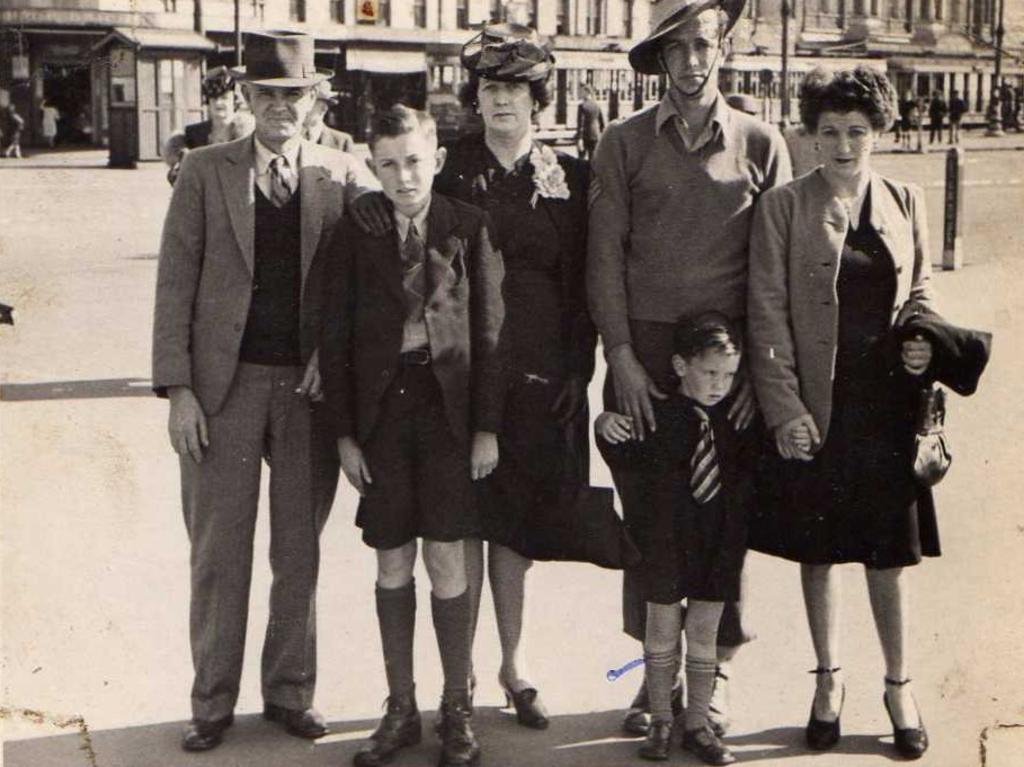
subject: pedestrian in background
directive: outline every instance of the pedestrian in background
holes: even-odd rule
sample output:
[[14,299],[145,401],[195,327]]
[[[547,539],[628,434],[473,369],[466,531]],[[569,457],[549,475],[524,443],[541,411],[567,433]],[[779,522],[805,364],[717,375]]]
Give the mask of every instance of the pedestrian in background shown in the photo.
[[351,153],[354,148],[354,142],[352,136],[347,133],[330,127],[325,124],[325,116],[332,107],[338,104],[338,95],[332,88],[329,81],[324,81],[317,86],[316,93],[316,101],[306,120],[305,131],[305,138],[315,143],[345,152]]
[[22,158],[22,154],[20,142],[21,134],[24,127],[24,120],[18,112],[14,104],[10,103],[6,109],[5,122],[3,133],[7,137],[8,145],[3,154],[4,158]]
[[579,148],[579,158],[589,160],[605,127],[605,118],[601,107],[594,99],[594,88],[588,84],[582,86],[581,93],[582,99],[578,105],[577,112],[576,142]]
[[943,95],[940,91],[934,91],[930,102],[928,106],[929,124],[929,144],[933,144],[937,141],[941,144],[943,126],[946,115],[948,111],[948,105]]
[[162,156],[169,167],[167,177],[173,186],[180,170],[181,161],[187,152],[198,147],[232,141],[250,134],[254,128],[251,112],[238,109],[238,96],[234,74],[225,67],[221,66],[209,70],[203,79],[201,86],[203,98],[207,108],[208,119],[200,122],[187,125],[182,132],[172,134],[165,143]]
[[932,299],[924,197],[921,190],[877,175],[871,171],[871,152],[892,121],[896,107],[893,89],[884,74],[865,67],[833,73],[816,70],[803,81],[800,100],[801,119],[819,141],[823,165],[813,173],[767,193],[759,200],[751,240],[748,325],[748,353],[759,402],[774,440],[750,530],[749,547],[799,562],[808,621],[816,658],[816,687],[805,735],[809,748],[823,751],[838,744],[845,686],[840,655],[840,574],[836,564],[854,562],[865,565],[869,596],[885,661],[884,704],[892,722],[895,746],[903,757],[919,758],[928,747],[928,738],[910,687],[907,567],[940,553],[931,491],[918,485],[913,473],[914,420],[922,379],[933,354],[929,340],[896,341],[892,328],[899,309],[909,300],[928,305]]
[[57,134],[58,121],[60,116],[59,110],[47,101],[43,100],[41,107],[41,124],[43,137],[50,148],[54,147]]
[[330,232],[345,211],[368,199],[384,228],[388,224],[370,192],[380,187],[362,161],[301,139],[304,120],[314,101],[313,87],[328,76],[315,70],[313,37],[295,33],[249,34],[239,75],[255,121],[255,134],[185,155],[166,216],[159,255],[153,340],[153,387],[170,400],[169,435],[180,462],[182,502],[191,551],[190,629],[193,661],[192,718],[180,745],[189,752],[216,748],[233,719],[243,662],[262,456],[270,465],[270,562],[273,578],[261,669],[264,716],[301,738],[318,738],[328,731],[321,715],[312,707],[316,675],[316,587],[319,559],[318,538],[332,503],[339,463],[322,413],[312,403],[321,395],[316,347],[323,308],[319,300]]
[[964,115],[968,109],[966,102],[960,95],[957,89],[952,89],[949,105],[949,144],[955,144],[960,142],[960,129],[962,120]]

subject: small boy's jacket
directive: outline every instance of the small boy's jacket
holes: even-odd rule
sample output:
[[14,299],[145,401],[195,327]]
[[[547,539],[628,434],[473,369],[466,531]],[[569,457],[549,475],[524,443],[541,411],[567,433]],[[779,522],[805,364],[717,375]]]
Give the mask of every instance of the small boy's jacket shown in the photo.
[[958,327],[950,323],[924,304],[910,301],[901,308],[894,325],[895,336],[898,344],[919,335],[932,343],[932,360],[925,375],[930,379],[946,385],[958,394],[966,396],[974,393],[989,359],[991,347],[991,333]]
[[[465,442],[475,430],[498,433],[504,404],[504,377],[499,342],[505,314],[501,291],[504,271],[500,254],[492,245],[485,213],[475,207],[434,192],[427,217],[426,258],[427,291],[425,314],[433,372],[439,383],[452,432]],[[397,374],[406,312],[398,237],[394,229],[381,236],[365,233],[347,216],[337,227],[324,282],[324,310],[319,357],[323,389],[336,437],[351,436],[365,444],[377,420],[381,399]]]

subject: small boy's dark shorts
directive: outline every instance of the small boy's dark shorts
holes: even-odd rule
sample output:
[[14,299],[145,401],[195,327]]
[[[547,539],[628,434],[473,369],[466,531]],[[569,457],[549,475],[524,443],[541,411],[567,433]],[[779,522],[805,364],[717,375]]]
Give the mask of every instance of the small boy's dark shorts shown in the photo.
[[471,476],[470,447],[456,438],[449,424],[442,393],[431,365],[402,365],[382,400],[380,414],[371,436],[363,447],[372,480],[359,504],[356,523],[363,531],[363,542],[376,549],[390,549],[403,545],[418,537],[436,541],[455,541],[479,535],[479,528]]

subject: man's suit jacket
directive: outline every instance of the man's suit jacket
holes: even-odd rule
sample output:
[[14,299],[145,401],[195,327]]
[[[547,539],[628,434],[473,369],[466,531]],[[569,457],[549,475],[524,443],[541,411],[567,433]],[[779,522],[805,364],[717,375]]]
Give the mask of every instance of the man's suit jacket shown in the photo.
[[[184,158],[166,217],[160,247],[153,338],[153,386],[158,394],[165,394],[168,386],[190,386],[207,415],[220,411],[234,377],[251,301],[254,268],[255,206],[255,150],[252,136],[192,151]],[[345,205],[366,191],[380,188],[364,164],[351,157],[303,140],[299,156],[299,192],[301,196],[301,272],[302,282],[300,327],[301,357],[307,361],[315,348],[321,314],[316,287],[332,230],[342,215]]]
[[600,107],[595,101],[588,99],[583,101],[578,105],[577,116],[577,140],[597,141],[604,129],[605,123],[603,112]]
[[351,153],[354,148],[354,141],[351,135],[324,125],[317,144],[345,152]]
[[[501,291],[504,271],[500,253],[492,247],[486,215],[475,207],[434,192],[427,218],[425,315],[433,372],[440,386],[453,435],[467,443],[473,431],[499,432],[504,404],[505,375],[499,341],[505,314]],[[398,371],[406,310],[397,229],[379,237],[364,232],[347,217],[338,226],[324,284],[323,305],[332,308],[325,316],[319,349],[323,388],[337,437],[353,436],[362,444],[370,437],[378,416],[381,400]]]
[[[839,311],[836,289],[841,255],[849,223],[845,207],[836,199],[820,169],[784,185],[765,192],[758,201],[751,237],[747,319],[748,355],[759,404],[770,429],[808,412],[812,415],[824,442],[830,421]],[[932,299],[929,254],[924,197],[921,189],[873,174],[869,183],[870,223],[887,249],[896,278],[896,290],[892,300],[891,324],[908,299],[928,305]]]

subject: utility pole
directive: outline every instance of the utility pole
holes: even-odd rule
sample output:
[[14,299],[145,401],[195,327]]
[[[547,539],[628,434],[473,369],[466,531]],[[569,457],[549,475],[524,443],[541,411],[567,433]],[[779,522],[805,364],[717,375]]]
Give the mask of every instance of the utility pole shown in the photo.
[[235,51],[235,66],[241,66],[242,62],[242,36],[240,22],[240,4],[241,0],[234,0],[234,29]]
[[781,7],[782,23],[781,80],[780,84],[781,92],[781,112],[780,127],[784,130],[788,127],[790,118],[789,70],[788,66],[789,50],[789,22],[791,14],[790,0],[782,0]]
[[995,21],[996,26],[994,31],[995,45],[995,66],[991,86],[990,100],[987,118],[988,124],[986,135],[996,137],[1004,135],[1001,113],[1002,108],[1001,101],[1001,65],[1004,30],[1004,20],[1005,0],[998,0],[998,15]]

